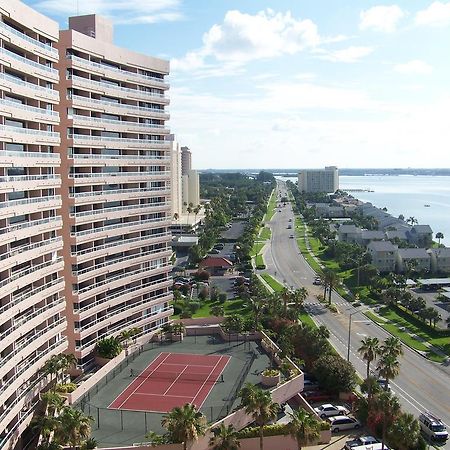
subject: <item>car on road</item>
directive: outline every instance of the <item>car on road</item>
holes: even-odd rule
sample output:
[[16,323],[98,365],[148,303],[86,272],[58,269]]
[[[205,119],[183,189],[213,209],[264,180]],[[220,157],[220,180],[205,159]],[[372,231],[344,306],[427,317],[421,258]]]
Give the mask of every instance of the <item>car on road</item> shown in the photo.
[[330,423],[331,432],[337,432],[345,430],[356,429],[360,428],[361,424],[357,419],[345,415],[343,416],[337,416],[329,417],[328,419]]
[[314,408],[314,409],[319,416],[323,419],[334,416],[341,415],[345,415],[349,413],[349,410],[343,406],[330,404],[324,404]]
[[446,442],[448,438],[448,433],[446,429],[445,424],[437,417],[431,413],[427,412],[423,412],[419,417],[419,422],[422,433],[428,438],[432,441],[437,442]]
[[287,229],[292,229],[292,225],[289,224],[287,227]]
[[354,307],[360,307],[362,305],[361,302],[357,301],[358,302],[355,302],[351,305]]
[[317,390],[312,390],[308,391],[302,392],[302,396],[310,403],[320,402],[330,400],[331,396],[328,393]]
[[[355,447],[364,446],[375,444],[379,443],[379,440],[372,436],[361,436],[361,437],[354,439],[346,441],[344,448],[344,450],[353,450]],[[385,448],[387,448],[386,445]]]
[[294,238],[294,235],[290,235],[289,238],[292,239]]
[[315,277],[314,281],[313,282],[314,285],[321,285],[322,283],[322,281],[320,277]]

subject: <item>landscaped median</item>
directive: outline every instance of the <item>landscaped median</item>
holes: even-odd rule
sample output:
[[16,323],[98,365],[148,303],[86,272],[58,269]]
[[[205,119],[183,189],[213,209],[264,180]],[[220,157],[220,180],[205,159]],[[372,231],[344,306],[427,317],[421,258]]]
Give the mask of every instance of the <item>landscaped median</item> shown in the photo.
[[306,241],[306,237],[305,232],[308,233],[308,228],[303,222],[299,215],[295,215],[295,229],[297,244],[300,251],[303,256],[307,262],[315,272],[319,274],[322,273],[322,268],[308,248]]
[[275,213],[276,203],[276,195],[275,190],[273,190],[268,203],[267,211],[265,215],[263,221],[266,222],[270,221]]

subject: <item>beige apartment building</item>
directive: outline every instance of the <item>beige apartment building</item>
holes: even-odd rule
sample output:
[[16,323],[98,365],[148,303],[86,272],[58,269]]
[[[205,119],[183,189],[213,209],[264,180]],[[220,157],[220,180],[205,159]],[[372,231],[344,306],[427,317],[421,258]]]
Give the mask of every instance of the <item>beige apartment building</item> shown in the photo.
[[169,131],[165,128],[168,84],[165,79],[169,71],[168,62],[128,51],[113,45],[112,23],[95,15],[69,18],[69,30],[60,32],[57,24],[16,0],[0,0],[0,250],[0,448],[13,448],[31,419],[39,393],[48,382],[39,370],[52,355],[67,351],[76,355],[81,369],[90,368],[96,341],[105,336],[116,336],[129,328],[139,328],[138,339],[148,340],[172,314],[169,272],[171,207],[170,202],[170,150],[165,138]]
[[320,192],[327,193],[335,193],[339,188],[339,175],[338,168],[334,166],[329,166],[322,169],[305,169],[298,172],[298,189],[300,192],[311,193],[316,193]]
[[52,355],[61,353],[67,348],[63,270],[64,266],[61,209],[62,204],[61,181],[60,136],[57,131],[60,121],[57,108],[60,97],[58,90],[59,75],[57,70],[58,54],[56,47],[59,32],[57,24],[16,0],[0,0],[0,235],[0,417],[0,448],[11,448],[30,422],[40,392],[47,383],[47,379],[39,370]]

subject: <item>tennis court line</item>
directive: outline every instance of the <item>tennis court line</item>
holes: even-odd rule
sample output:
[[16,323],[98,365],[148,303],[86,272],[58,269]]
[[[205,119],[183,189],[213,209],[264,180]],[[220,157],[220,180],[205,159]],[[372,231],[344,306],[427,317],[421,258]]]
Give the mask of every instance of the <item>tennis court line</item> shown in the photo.
[[165,396],[167,393],[171,388],[178,380],[186,370],[189,366],[190,365],[185,365],[184,369],[181,371],[175,379],[166,390],[162,395]]
[[[148,396],[154,396],[161,397],[162,395],[163,394],[147,393],[136,393],[135,395],[139,396],[143,395]],[[164,397],[169,398],[167,397],[182,398],[192,398],[189,396],[176,395],[172,395],[168,394],[170,395],[164,395]]]
[[[191,403],[193,404],[203,388],[208,381],[209,378],[212,374],[221,361],[222,361],[223,355],[222,355],[217,362],[208,375],[206,379],[203,383],[195,396],[192,400]],[[202,402],[203,405],[203,403],[208,395],[206,395]],[[217,378],[213,381],[215,382],[220,374],[219,373],[216,377]],[[210,392],[212,388],[211,387],[208,393]],[[221,373],[222,373],[224,369],[223,367]]]
[[[129,399],[145,381],[147,381],[149,377],[153,374],[153,372],[159,368],[170,355],[172,353],[168,353],[165,357],[144,379],[126,398],[125,400],[121,402],[117,409],[120,409],[124,403],[129,400]],[[147,367],[153,364],[154,360],[147,366]],[[160,353],[156,359],[160,356],[164,353]],[[111,404],[114,403],[113,401]]]

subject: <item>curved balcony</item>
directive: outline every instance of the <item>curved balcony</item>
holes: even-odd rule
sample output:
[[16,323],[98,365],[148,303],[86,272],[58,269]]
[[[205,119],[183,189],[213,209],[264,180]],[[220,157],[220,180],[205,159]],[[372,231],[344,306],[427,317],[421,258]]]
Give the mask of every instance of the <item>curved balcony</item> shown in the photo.
[[102,100],[76,95],[72,95],[68,100],[72,100],[73,106],[110,114],[125,115],[129,115],[138,117],[155,118],[165,120],[169,120],[170,115],[162,109],[154,108],[149,108],[124,104]]
[[57,61],[58,59],[58,52],[57,48],[39,41],[19,31],[3,22],[0,21],[0,36],[2,36],[12,43],[23,49],[33,52],[42,56],[43,57]]
[[0,62],[5,65],[9,67],[13,67],[18,70],[26,74],[31,75],[47,80],[57,83],[59,80],[59,74],[57,70],[53,68],[47,66],[36,62],[21,56],[4,48],[0,48]]
[[[131,233],[139,231],[148,230],[151,226],[152,228],[159,227],[168,227],[171,223],[171,218],[162,218],[148,219],[122,223],[89,229],[71,233],[71,237],[75,238],[77,244],[89,241],[101,239],[102,238],[115,236],[126,233]],[[163,233],[169,237],[170,233]]]
[[170,158],[167,156],[134,155],[119,155],[97,154],[73,154],[68,157],[73,159],[72,167],[88,167],[101,165],[110,166],[129,166],[160,165],[170,165]]
[[57,103],[59,100],[59,91],[21,80],[21,79],[14,77],[5,73],[0,73],[0,86],[3,90],[26,97],[29,97],[51,103]]
[[39,257],[62,249],[62,237],[58,237],[44,240],[10,250],[0,255],[0,270],[2,271],[12,267],[13,266],[32,260]]
[[168,149],[170,145],[169,141],[160,140],[140,139],[136,139],[116,137],[108,137],[77,134],[69,134],[68,138],[73,140],[74,147],[94,147],[101,148],[124,149],[130,148],[131,149]]
[[167,105],[171,100],[164,94],[135,89],[119,86],[105,82],[97,81],[74,75],[72,75],[67,78],[72,81],[72,86],[75,88],[84,89],[96,92],[94,93],[110,96],[124,98],[137,101],[143,101],[159,103]]
[[73,67],[78,68],[85,69],[89,72],[93,73],[113,79],[146,85],[153,86],[164,89],[168,89],[169,85],[163,79],[128,71],[113,67],[112,66],[95,62],[73,55],[67,55],[66,58],[72,61]]
[[0,218],[4,218],[17,215],[26,214],[53,209],[57,209],[61,207],[61,196],[57,195],[58,196],[53,196],[35,197],[16,200],[12,200],[7,202],[0,202]]
[[59,114],[55,111],[45,109],[26,105],[16,102],[9,100],[4,99],[0,99],[0,113],[7,117],[12,117],[19,119],[30,121],[36,121],[53,124],[59,124]]
[[94,173],[75,173],[69,174],[69,179],[73,179],[73,183],[77,185],[111,184],[141,183],[153,180],[169,180],[170,176],[170,171],[149,172],[115,172],[107,173],[109,172],[101,173],[96,172]]
[[53,174],[49,175],[32,175],[10,176],[0,176],[0,192],[13,191],[21,191],[42,189],[57,188],[61,186],[61,179],[60,175]]
[[16,240],[20,240],[24,238],[51,231],[61,229],[62,225],[62,221],[61,217],[51,217],[47,218],[21,223],[0,229],[0,234],[3,245]]
[[38,265],[30,267],[22,271],[16,273],[5,279],[0,282],[0,298],[5,296],[32,283],[37,281],[47,276],[62,270],[64,266],[63,262],[63,258],[59,257],[54,261],[47,261]]
[[43,145],[58,145],[60,142],[60,137],[59,133],[39,130],[28,128],[23,128],[12,126],[0,125],[0,131],[2,135],[2,139],[16,143],[26,144]]
[[144,134],[169,134],[170,130],[163,124],[150,124],[121,120],[116,120],[72,114],[73,125],[76,127],[97,129],[103,131],[132,132]]
[[0,151],[0,165],[4,166],[39,167],[51,167],[60,166],[61,161],[58,153],[31,152],[21,151]]
[[130,200],[154,197],[156,195],[161,196],[170,194],[170,190],[166,188],[159,189],[157,188],[153,189],[141,188],[136,188],[132,189],[104,190],[100,191],[84,192],[74,194],[70,194],[69,197],[74,199],[74,204],[76,205],[96,203],[110,201],[119,201]]
[[3,323],[13,318],[22,311],[51,296],[63,292],[64,288],[64,278],[60,277],[50,282],[39,286],[27,292],[15,296],[13,295],[11,300],[5,305],[0,308],[0,323]]

